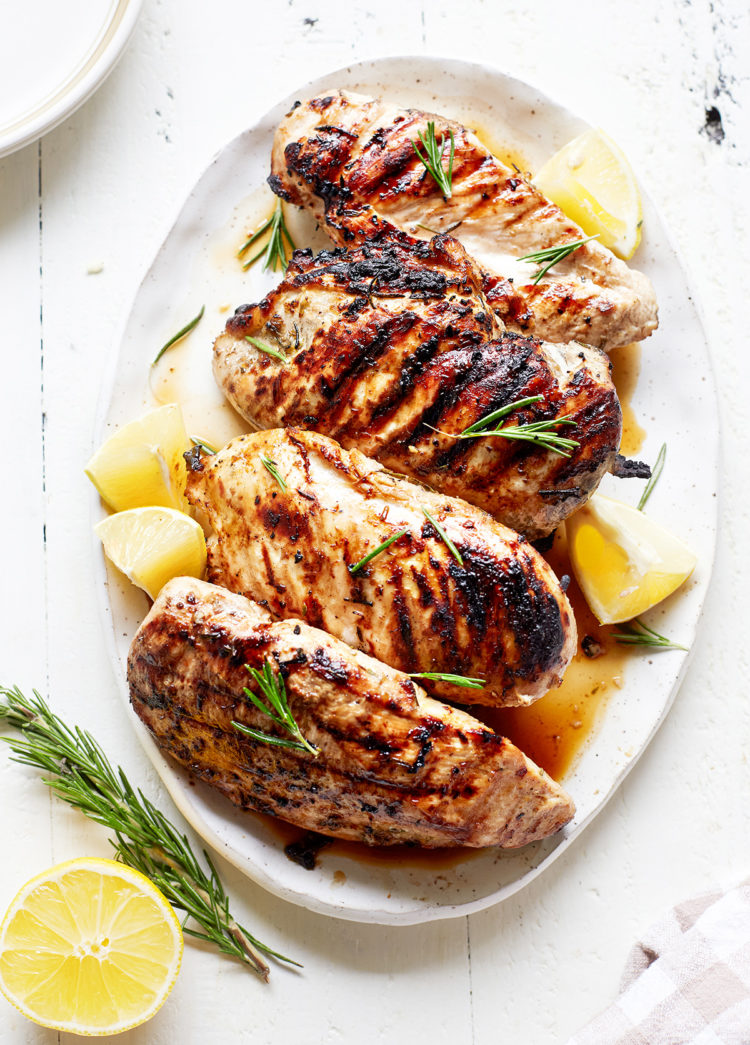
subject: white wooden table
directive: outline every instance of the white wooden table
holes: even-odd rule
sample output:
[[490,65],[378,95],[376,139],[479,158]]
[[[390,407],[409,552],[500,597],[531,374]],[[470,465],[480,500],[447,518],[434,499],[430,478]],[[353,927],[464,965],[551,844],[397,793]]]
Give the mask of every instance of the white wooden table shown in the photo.
[[[147,0],[136,33],[119,66],[93,99],[45,139],[0,162],[0,325],[4,363],[0,397],[5,466],[0,680],[47,693],[57,711],[89,728],[131,776],[170,809],[116,694],[95,601],[85,462],[92,451],[100,374],[134,290],[179,204],[214,151],[296,85],[355,59],[395,53],[434,54],[478,60],[530,81],[607,131],[619,142],[660,205],[685,256],[703,307],[720,391],[724,441],[722,527],[714,579],[692,665],[669,718],[616,797],[583,836],[539,879],[506,903],[473,917],[409,928],[364,927],[316,916],[272,898],[220,861],[236,905],[258,936],[305,963],[303,973],[274,969],[269,986],[207,949],[188,942],[181,977],[168,1003],[151,1023],[118,1039],[127,1045],[175,1042],[334,1043],[559,1043],[613,999],[626,954],[639,933],[675,900],[750,873],[750,696],[747,631],[749,513],[747,300],[750,269],[750,75],[750,16],[741,0],[647,2],[517,0],[512,4],[466,0],[451,5],[403,0],[214,1],[209,5]],[[51,799],[34,774],[0,757],[1,909],[29,876],[61,859],[109,853],[105,832]],[[0,998],[1,1045],[74,1040],[31,1026]]]

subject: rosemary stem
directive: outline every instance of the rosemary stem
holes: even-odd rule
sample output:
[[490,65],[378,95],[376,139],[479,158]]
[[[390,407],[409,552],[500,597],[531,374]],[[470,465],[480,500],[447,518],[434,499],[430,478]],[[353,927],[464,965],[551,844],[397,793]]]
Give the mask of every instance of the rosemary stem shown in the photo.
[[68,727],[35,691],[33,699],[27,699],[18,688],[0,685],[0,719],[21,732],[22,737],[2,737],[12,751],[13,760],[43,771],[43,782],[61,799],[113,833],[110,839],[116,858],[149,877],[173,904],[196,922],[199,928],[184,926],[184,932],[210,942],[223,953],[239,959],[266,981],[269,970],[258,951],[294,965],[298,964],[252,937],[230,914],[228,896],[207,852],[202,852],[210,873],[205,871],[186,837],[139,791],[135,791],[121,767],[114,768],[92,735],[78,727]]
[[264,962],[247,937],[240,926],[230,916],[227,927],[230,934],[234,939],[246,957],[248,962],[264,982],[268,982],[270,970],[268,965]]

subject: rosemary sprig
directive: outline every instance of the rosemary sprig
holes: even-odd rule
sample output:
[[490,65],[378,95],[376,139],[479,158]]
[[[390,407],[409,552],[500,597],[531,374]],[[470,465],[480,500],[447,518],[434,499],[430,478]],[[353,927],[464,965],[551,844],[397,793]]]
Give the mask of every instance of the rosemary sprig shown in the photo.
[[663,443],[658,453],[651,475],[643,492],[637,506],[638,510],[643,510],[663,470],[665,462],[667,446]]
[[462,433],[456,438],[473,438],[497,436],[513,440],[530,442],[558,455],[569,458],[572,452],[580,445],[578,441],[567,437],[561,436],[554,430],[557,426],[564,425],[576,426],[576,422],[569,419],[569,414],[560,418],[531,422],[521,425],[508,426],[492,430],[469,433]]
[[257,349],[264,353],[277,359],[285,363],[287,362],[287,358],[285,354],[257,338],[245,334],[245,339]]
[[562,425],[575,427],[577,423],[566,416],[491,429],[489,426],[514,411],[542,400],[543,396],[537,395],[518,400],[494,411],[470,425],[460,433],[451,437],[459,439],[478,438],[497,436],[513,440],[531,442],[564,457],[570,457],[573,450],[579,446],[579,441],[559,435],[556,429]]
[[562,261],[586,243],[598,236],[599,234],[535,252],[519,258],[520,261],[526,261],[542,266],[533,278],[533,283],[537,285],[544,275],[555,265]]
[[650,628],[641,620],[637,618],[624,626],[628,630],[611,633],[619,644],[644,646],[657,649],[675,649],[687,652],[687,647],[673,641]]
[[436,672],[421,672],[419,673],[410,673],[408,677],[416,679],[421,678],[449,683],[458,686],[467,688],[478,689],[484,688],[487,680],[448,673]]
[[261,452],[259,458],[262,464],[283,490],[287,490],[287,484],[278,472],[278,467],[274,461]]
[[515,411],[544,400],[542,395],[536,395],[520,399],[500,408],[481,418],[465,429],[460,434],[460,438],[465,438],[474,433],[481,432],[494,422],[503,419],[511,413]]
[[443,528],[426,508],[422,507],[422,512],[440,536],[448,548],[451,553],[461,566],[463,566],[463,558]]
[[225,889],[208,854],[204,851],[208,874],[200,864],[189,842],[139,790],[135,791],[121,767],[113,768],[97,741],[85,730],[65,725],[36,691],[30,700],[16,687],[0,686],[0,719],[22,732],[22,738],[2,737],[10,747],[16,762],[38,768],[49,774],[43,780],[56,795],[94,821],[114,831],[113,845],[116,858],[147,875],[173,904],[199,925],[198,929],[183,925],[184,932],[215,945],[221,952],[241,960],[266,981],[270,970],[258,952],[298,965],[256,939],[233,919]]
[[305,739],[289,707],[284,680],[280,671],[275,673],[270,662],[266,658],[262,672],[245,664],[246,669],[259,688],[266,702],[250,689],[244,688],[243,693],[257,708],[290,734],[293,739],[280,738],[252,728],[236,721],[231,722],[234,728],[256,740],[273,745],[311,753],[315,757],[319,750]]
[[166,351],[189,334],[197,325],[203,317],[205,310],[204,304],[197,315],[192,319],[171,338],[164,344],[152,362],[151,366],[154,366],[162,357]]
[[246,241],[238,252],[237,257],[242,258],[251,246],[265,233],[270,230],[270,234],[267,243],[255,254],[243,264],[243,269],[247,270],[257,260],[265,255],[263,269],[275,271],[279,268],[285,271],[288,266],[286,241],[292,252],[296,249],[295,245],[284,220],[282,200],[278,199],[273,213]]
[[439,146],[436,138],[434,121],[428,121],[426,133],[418,132],[418,137],[424,149],[424,156],[420,151],[416,140],[412,140],[412,146],[417,157],[431,175],[446,200],[452,197],[452,180],[455,146],[453,131],[449,130],[450,142],[450,150],[447,169],[443,166],[443,157],[447,143],[446,135],[442,134]]
[[190,439],[193,445],[198,447],[208,454],[211,455],[215,455],[218,451],[218,449],[205,441],[191,434]]
[[349,573],[353,575],[374,558],[389,547],[393,543],[409,531],[404,529],[389,537],[374,549],[363,557],[360,561],[353,565],[348,566]]

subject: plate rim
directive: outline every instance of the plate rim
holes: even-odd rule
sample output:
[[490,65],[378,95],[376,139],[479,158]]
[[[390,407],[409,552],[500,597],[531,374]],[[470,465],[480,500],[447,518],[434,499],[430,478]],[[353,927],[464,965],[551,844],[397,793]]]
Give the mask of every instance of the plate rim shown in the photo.
[[[603,799],[569,832],[566,827],[556,836],[557,844],[538,864],[494,892],[462,903],[422,905],[405,911],[341,908],[281,884],[256,863],[249,869],[250,860],[216,832],[190,798],[182,777],[189,775],[166,759],[144,725],[127,710],[140,742],[161,781],[183,817],[204,841],[248,878],[273,895],[318,914],[363,924],[412,925],[473,914],[507,900],[531,883],[561,855],[603,811],[648,747],[670,712],[693,657],[696,638],[702,625],[708,593],[713,580],[720,520],[722,439],[720,429],[715,436],[714,473],[717,497],[713,513],[713,536],[709,555],[701,559],[706,572],[700,607],[691,629],[690,644],[660,714],[635,755],[629,759],[611,783]],[[124,312],[109,353],[108,367],[101,385],[96,412],[92,445],[103,437],[129,320],[143,287],[164,246],[203,176],[244,133],[262,123],[274,110],[311,90],[322,88],[330,79],[368,68],[375,73],[381,64],[393,62],[427,63],[437,71],[475,72],[504,80],[506,84],[533,91],[541,101],[592,127],[584,115],[555,100],[534,84],[511,75],[494,65],[435,55],[390,54],[352,62],[307,81],[277,101],[215,150],[171,215],[158,242],[160,246],[149,259]],[[109,576],[99,540],[91,533],[96,579],[96,595],[107,649],[118,690],[129,705],[127,682],[122,673],[122,660],[115,641],[114,617],[109,597]],[[670,251],[680,269],[687,290],[696,309],[709,369],[712,407],[719,421],[718,394],[714,364],[702,308],[690,272],[668,225],[648,189],[648,179],[637,174],[639,184],[658,217]],[[91,524],[102,516],[102,506],[93,487],[90,492]],[[196,780],[192,793],[208,786]]]

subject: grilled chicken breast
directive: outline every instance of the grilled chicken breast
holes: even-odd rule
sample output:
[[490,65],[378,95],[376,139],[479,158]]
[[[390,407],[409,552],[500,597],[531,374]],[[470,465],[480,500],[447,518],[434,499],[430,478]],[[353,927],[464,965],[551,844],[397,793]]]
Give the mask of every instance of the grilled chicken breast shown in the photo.
[[[555,342],[575,341],[607,349],[647,337],[657,326],[656,298],[649,281],[595,241],[585,244],[534,284],[537,266],[519,259],[534,252],[583,238],[582,231],[518,172],[498,161],[469,129],[444,117],[411,109],[400,109],[379,99],[338,91],[297,104],[279,125],[273,148],[270,185],[280,197],[313,210],[338,245],[368,238],[385,226],[394,226],[416,236],[451,231],[486,271],[485,289],[494,308],[509,328]],[[426,133],[428,121],[434,121],[437,141],[453,132],[455,147],[451,197],[446,199],[413,150],[420,132]]]
[[[480,271],[458,242],[445,235],[423,242],[401,233],[379,233],[360,247],[318,254],[297,250],[281,285],[258,305],[240,307],[214,345],[214,372],[218,383],[238,411],[255,427],[302,426],[329,435],[348,448],[356,448],[394,470],[468,500],[533,539],[547,534],[584,502],[614,462],[621,438],[621,413],[606,357],[600,350],[576,345],[555,345],[505,332],[482,292]],[[566,457],[531,442],[500,437],[456,438],[457,434],[497,409],[534,396],[542,397],[498,422],[507,425],[566,418],[566,424],[551,431],[579,442]]]
[[[273,622],[268,611],[240,596],[191,578],[177,578],[165,586],[134,638],[129,655],[128,676],[132,704],[161,749],[241,807],[261,811],[323,834],[375,844],[517,847],[557,831],[573,816],[574,807],[567,793],[509,742],[465,713],[432,700],[408,678],[300,621]],[[319,749],[317,755],[270,745],[237,731],[233,722],[283,738],[289,738],[243,694],[244,687],[254,687],[245,665],[261,670],[266,662],[283,678],[289,706],[305,738]]]
[[[497,706],[528,704],[558,683],[576,648],[576,628],[571,608],[552,570],[531,545],[481,511],[461,501],[434,493],[385,472],[376,462],[316,434],[288,428],[238,437],[213,457],[191,452],[187,498],[205,513],[215,533],[208,541],[208,579],[257,601],[279,617],[298,617],[401,671],[451,673],[485,680],[484,688],[466,688],[426,678],[423,686],[435,695],[459,701]],[[350,569],[389,539],[398,539],[353,573]]]

